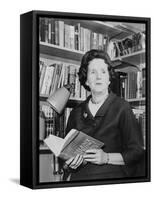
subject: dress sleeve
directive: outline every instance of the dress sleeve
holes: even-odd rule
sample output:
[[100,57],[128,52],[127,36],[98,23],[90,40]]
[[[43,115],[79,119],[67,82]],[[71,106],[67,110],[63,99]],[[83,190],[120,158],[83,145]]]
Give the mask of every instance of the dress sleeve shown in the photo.
[[139,125],[131,109],[129,104],[126,104],[123,109],[121,114],[120,121],[120,127],[122,134],[123,146],[123,150],[122,155],[126,166],[137,163],[140,159],[142,156],[144,152],[143,147],[143,138],[141,130]]

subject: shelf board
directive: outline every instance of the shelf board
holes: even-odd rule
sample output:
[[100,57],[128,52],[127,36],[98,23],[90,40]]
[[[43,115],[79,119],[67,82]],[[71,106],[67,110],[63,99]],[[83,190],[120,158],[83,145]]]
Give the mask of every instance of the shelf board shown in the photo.
[[51,154],[51,152],[47,145],[42,141],[40,141],[39,150],[40,153],[43,154]]
[[114,58],[113,60],[117,60],[118,59],[122,60],[126,62],[133,63],[131,64],[137,65],[141,63],[144,63],[145,61],[145,49],[143,49],[143,50],[131,53],[132,54],[129,54],[119,57]]
[[[48,56],[52,55],[54,57],[59,57],[66,60],[70,60],[74,61],[74,60],[78,62],[79,65],[83,56],[85,52],[74,50],[63,47],[57,46],[58,45],[49,44],[44,42],[40,42],[40,52],[41,54],[50,55]],[[130,63],[137,65],[140,63],[144,63],[145,61],[145,49],[143,49],[143,50],[135,52],[119,57],[114,58],[113,60],[117,60],[118,59],[123,60]]]
[[41,148],[39,150],[40,155],[41,154],[52,154],[52,153],[49,149]]
[[44,145],[40,145],[40,150],[49,150],[49,148],[48,147]]
[[41,95],[39,96],[40,100],[45,101],[46,101],[49,96],[50,95]]
[[76,50],[70,49],[64,47],[56,46],[58,45],[49,44],[44,42],[40,42],[40,53],[42,54],[51,55],[55,57],[59,57],[64,59],[75,60],[80,63],[81,61],[81,59],[84,54],[84,52]]
[[125,99],[129,102],[140,102],[145,101],[145,97],[141,98],[137,98],[131,99]]

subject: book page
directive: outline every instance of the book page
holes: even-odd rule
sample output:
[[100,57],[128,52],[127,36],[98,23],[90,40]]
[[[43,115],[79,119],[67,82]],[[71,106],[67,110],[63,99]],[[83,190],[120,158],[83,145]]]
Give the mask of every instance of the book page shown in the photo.
[[63,145],[64,143],[64,139],[61,138],[54,135],[49,135],[44,141],[52,152],[57,156],[59,156],[60,153]]
[[72,137],[77,130],[75,129],[71,129],[64,139],[65,141],[65,142],[71,137]]
[[64,139],[64,141],[63,146],[61,150],[63,150],[70,142],[71,144],[72,139],[73,141],[74,139],[78,134],[80,132],[75,129],[71,129],[71,130],[66,136]]

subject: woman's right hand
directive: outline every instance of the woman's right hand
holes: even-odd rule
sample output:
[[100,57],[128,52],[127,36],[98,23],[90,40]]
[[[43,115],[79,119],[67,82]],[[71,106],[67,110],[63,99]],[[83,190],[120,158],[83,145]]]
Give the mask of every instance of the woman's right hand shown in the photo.
[[76,156],[69,159],[65,162],[65,166],[68,167],[72,169],[76,169],[82,164],[84,159],[83,160],[83,156],[78,154],[77,156],[76,154]]

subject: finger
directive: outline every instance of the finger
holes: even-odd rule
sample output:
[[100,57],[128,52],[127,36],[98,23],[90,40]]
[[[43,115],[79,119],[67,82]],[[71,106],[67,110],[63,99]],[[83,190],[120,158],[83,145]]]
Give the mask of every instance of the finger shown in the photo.
[[96,158],[96,154],[87,154],[82,157],[85,159],[92,159]]
[[69,165],[73,162],[74,158],[75,157],[72,157],[65,162],[68,166]]
[[97,160],[95,159],[85,159],[86,161],[92,163],[96,164],[97,162]]
[[71,165],[72,168],[75,169],[80,166],[83,161],[83,157],[81,155],[80,157],[74,165]]
[[80,155],[77,161],[74,165],[73,167],[76,169],[78,167],[82,164],[83,160],[84,160],[82,155]]
[[98,150],[96,149],[90,149],[86,151],[86,154],[93,154],[97,153]]
[[83,156],[80,156],[76,164],[77,167],[80,166],[83,161]]
[[83,163],[81,164],[86,165],[87,163],[87,162],[84,158],[83,161]]
[[80,157],[80,155],[77,155],[74,159],[69,166],[72,168],[72,167],[76,166],[76,164],[78,160]]
[[89,161],[93,161],[97,159],[95,158],[87,158],[83,160]]

